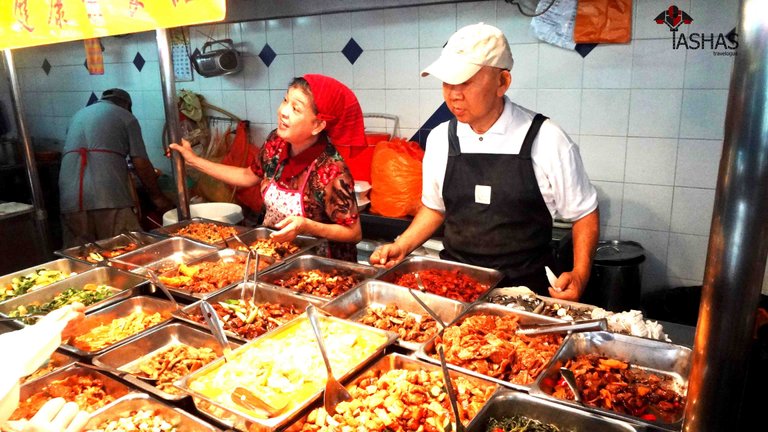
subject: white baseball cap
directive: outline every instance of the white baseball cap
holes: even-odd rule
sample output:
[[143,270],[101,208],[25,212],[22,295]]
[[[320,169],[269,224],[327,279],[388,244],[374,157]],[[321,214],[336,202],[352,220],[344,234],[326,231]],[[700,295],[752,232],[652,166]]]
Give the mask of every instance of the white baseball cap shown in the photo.
[[513,59],[509,45],[504,35],[498,28],[482,23],[465,26],[452,35],[443,49],[438,59],[421,72],[422,77],[432,75],[446,83],[454,85],[460,84],[466,81],[476,74],[484,65],[509,70],[513,67]]

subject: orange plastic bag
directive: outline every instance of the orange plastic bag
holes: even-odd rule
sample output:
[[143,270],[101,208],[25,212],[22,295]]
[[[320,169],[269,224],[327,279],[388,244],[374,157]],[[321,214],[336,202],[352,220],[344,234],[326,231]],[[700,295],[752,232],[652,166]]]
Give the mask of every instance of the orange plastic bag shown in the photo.
[[[259,149],[250,143],[247,122],[241,121],[237,127],[235,138],[229,151],[220,162],[224,164],[241,167],[246,167],[251,165],[256,159],[259,153]],[[235,192],[235,196],[240,204],[245,205],[255,212],[261,212],[263,204],[263,198],[260,189],[260,185],[256,185],[248,188],[237,188]]]
[[409,215],[415,215],[421,204],[422,178],[422,163],[424,152],[416,142],[409,142],[403,139],[396,138],[391,141],[378,143],[373,154],[371,166],[371,212],[377,214],[390,217],[403,217]]
[[579,0],[574,25],[574,42],[579,43],[630,43],[631,35],[632,9],[632,0]]

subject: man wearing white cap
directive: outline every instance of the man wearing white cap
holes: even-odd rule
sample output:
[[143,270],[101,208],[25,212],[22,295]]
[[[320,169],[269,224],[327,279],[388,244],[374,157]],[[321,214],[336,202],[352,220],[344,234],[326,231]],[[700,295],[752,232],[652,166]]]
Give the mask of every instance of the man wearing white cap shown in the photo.
[[[505,94],[511,83],[512,55],[506,39],[500,29],[480,23],[462,28],[452,35],[438,59],[422,72],[422,76],[431,75],[443,81],[443,97],[455,119],[438,125],[429,135],[424,160],[422,207],[407,230],[394,243],[383,246],[371,255],[373,265],[392,266],[426,241],[443,222],[445,226],[443,258],[501,270],[507,276],[500,286],[527,286],[540,294],[577,301],[583,293],[590,275],[592,256],[599,236],[599,220],[596,191],[586,175],[577,147],[561,129],[546,118],[511,102]],[[561,274],[552,289],[543,268],[554,264],[550,246],[554,216],[573,221],[574,269]]]

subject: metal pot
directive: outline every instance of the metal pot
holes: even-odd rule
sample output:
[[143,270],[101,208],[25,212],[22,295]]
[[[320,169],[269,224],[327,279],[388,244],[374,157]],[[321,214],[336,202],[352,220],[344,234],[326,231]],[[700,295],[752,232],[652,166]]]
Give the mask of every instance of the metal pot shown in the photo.
[[644,249],[638,242],[612,240],[599,242],[593,262],[590,279],[582,301],[616,312],[640,308],[641,288],[641,265],[645,260]]

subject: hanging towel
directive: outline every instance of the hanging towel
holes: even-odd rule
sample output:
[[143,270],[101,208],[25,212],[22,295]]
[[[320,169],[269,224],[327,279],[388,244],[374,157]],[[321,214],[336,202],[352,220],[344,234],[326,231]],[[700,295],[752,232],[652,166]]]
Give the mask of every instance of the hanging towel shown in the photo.
[[91,75],[104,75],[103,48],[99,38],[93,38],[91,39],[84,39],[84,44],[85,48],[87,69]]

